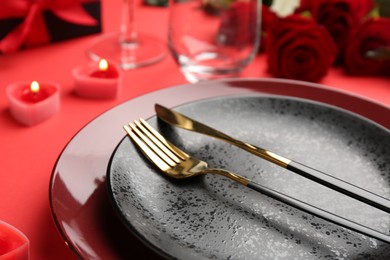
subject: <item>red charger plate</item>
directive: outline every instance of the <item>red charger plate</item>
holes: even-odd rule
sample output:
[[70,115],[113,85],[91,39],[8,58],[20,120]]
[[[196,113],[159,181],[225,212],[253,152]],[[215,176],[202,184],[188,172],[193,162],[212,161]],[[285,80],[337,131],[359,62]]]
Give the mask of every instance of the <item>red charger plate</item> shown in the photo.
[[323,85],[289,80],[271,79],[237,79],[203,82],[173,87],[153,92],[125,102],[111,109],[99,116],[79,131],[70,141],[61,153],[53,170],[50,183],[50,203],[53,217],[58,228],[65,241],[79,258],[123,259],[140,255],[144,257],[163,257],[142,243],[122,225],[111,206],[107,194],[105,179],[108,162],[113,151],[125,134],[121,129],[123,124],[140,117],[147,118],[154,115],[154,104],[159,103],[169,107],[175,106],[206,98],[231,95],[258,93],[264,93],[304,98],[333,105],[361,115],[390,130],[390,108],[358,96],[335,90]]

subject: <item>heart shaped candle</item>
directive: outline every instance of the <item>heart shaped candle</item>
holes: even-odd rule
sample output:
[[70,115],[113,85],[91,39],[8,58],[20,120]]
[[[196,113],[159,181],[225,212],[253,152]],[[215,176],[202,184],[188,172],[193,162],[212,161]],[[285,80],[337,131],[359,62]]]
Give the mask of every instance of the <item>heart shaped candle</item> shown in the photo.
[[83,97],[101,99],[111,99],[116,98],[119,94],[120,90],[120,86],[121,74],[114,64],[102,59],[99,64],[93,63],[78,67],[73,70],[73,76],[75,84],[75,90],[76,94]]
[[21,232],[14,227],[0,220],[0,259],[19,260],[29,260],[29,241],[27,237]]
[[6,94],[10,104],[10,112],[16,120],[26,125],[34,125],[46,120],[57,112],[60,106],[59,89],[59,85],[57,84],[48,82],[40,83],[33,81],[32,83],[22,82],[13,83],[7,87]]

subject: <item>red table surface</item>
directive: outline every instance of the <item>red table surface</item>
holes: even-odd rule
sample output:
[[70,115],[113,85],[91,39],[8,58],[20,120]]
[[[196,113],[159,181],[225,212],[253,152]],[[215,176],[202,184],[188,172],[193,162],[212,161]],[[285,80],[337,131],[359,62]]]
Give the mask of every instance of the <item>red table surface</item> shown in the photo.
[[[63,241],[54,223],[50,210],[48,193],[51,171],[62,150],[77,131],[98,115],[124,101],[152,91],[176,85],[187,83],[170,55],[158,64],[124,72],[123,91],[119,98],[114,100],[94,100],[77,97],[74,93],[74,85],[71,73],[73,68],[88,61],[85,52],[88,45],[97,35],[93,35],[63,42],[25,50],[13,54],[0,56],[0,151],[1,165],[0,196],[0,219],[18,228],[29,238],[31,259],[72,259],[76,258]],[[40,124],[28,127],[17,123],[10,114],[8,102],[5,93],[6,86],[15,81],[33,81],[57,81],[61,86],[61,109],[55,116]],[[390,79],[386,78],[345,76],[342,69],[332,69],[321,83],[333,88],[360,95],[390,107]],[[168,9],[160,7],[147,7],[138,2],[136,12],[138,30],[160,37],[164,42],[166,39],[168,16]],[[108,32],[116,31],[119,27],[121,1],[102,0],[103,31]],[[259,55],[244,72],[241,76],[255,78],[271,76],[266,73],[265,55]]]

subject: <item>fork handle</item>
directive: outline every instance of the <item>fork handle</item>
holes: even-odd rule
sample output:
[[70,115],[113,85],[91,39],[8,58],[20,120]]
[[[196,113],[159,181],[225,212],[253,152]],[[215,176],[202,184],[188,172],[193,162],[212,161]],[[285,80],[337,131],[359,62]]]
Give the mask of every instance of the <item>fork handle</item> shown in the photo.
[[295,199],[289,196],[251,181],[250,181],[245,185],[252,189],[291,206],[326,220],[338,225],[355,231],[360,233],[385,242],[390,243],[390,236],[365,226],[347,219],[334,214],[306,203],[297,199]]

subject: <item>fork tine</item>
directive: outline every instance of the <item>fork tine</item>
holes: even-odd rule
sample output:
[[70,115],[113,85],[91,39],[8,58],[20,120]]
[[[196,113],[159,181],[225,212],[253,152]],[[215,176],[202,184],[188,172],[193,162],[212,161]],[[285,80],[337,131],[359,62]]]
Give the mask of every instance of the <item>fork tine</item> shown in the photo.
[[165,171],[170,169],[170,166],[164,161],[155,153],[140,139],[137,136],[128,125],[124,125],[124,128],[130,137],[138,146],[144,153],[160,170]]
[[141,117],[140,121],[135,120],[134,122],[139,129],[145,134],[146,134],[149,139],[159,148],[171,159],[176,163],[180,163],[182,158],[179,157],[175,154],[172,151],[163,141],[167,142],[161,135],[160,138],[155,133],[159,133],[153,129],[150,125],[146,126],[147,123]]
[[150,149],[151,150],[165,162],[172,167],[176,165],[176,163],[168,156],[158,147],[157,147],[155,143],[150,139],[135,125],[131,123],[127,124],[129,125],[131,129]]
[[145,120],[141,118],[140,121],[149,131],[150,132],[163,144],[171,151],[181,159],[184,160],[190,157],[189,156],[189,155],[168,141],[157,131],[151,126]]

